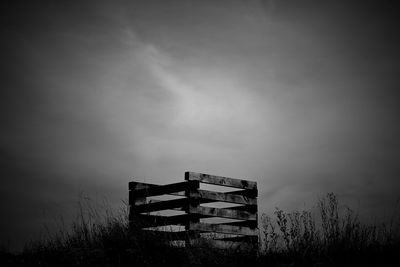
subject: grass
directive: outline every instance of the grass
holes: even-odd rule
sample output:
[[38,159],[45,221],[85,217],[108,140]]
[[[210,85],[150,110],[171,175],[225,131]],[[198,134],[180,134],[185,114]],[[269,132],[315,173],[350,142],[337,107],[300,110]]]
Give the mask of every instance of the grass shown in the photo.
[[0,257],[2,266],[399,266],[397,255],[400,250],[399,234],[400,220],[393,218],[388,224],[368,225],[361,223],[356,214],[350,209],[341,210],[335,194],[329,194],[318,201],[317,212],[304,211],[286,212],[277,208],[271,217],[263,213],[259,224],[260,231],[261,249],[257,254],[238,251],[188,247],[180,248],[169,246],[167,240],[161,238],[153,233],[140,230],[139,226],[128,227],[128,215],[126,209],[115,214],[108,209],[94,207],[88,202],[81,202],[76,222],[68,230],[62,226],[57,233],[51,234],[45,239],[27,244],[23,252],[18,254],[13,254],[0,247]]
[[336,196],[332,192],[318,201],[317,212],[313,214],[309,211],[296,212],[285,212],[277,207],[273,216],[262,215],[261,224],[263,243],[263,257],[291,264],[295,266],[399,266],[400,262],[397,258],[397,254],[400,250],[400,218],[393,217],[388,224],[370,225],[361,223],[356,213],[348,208],[341,210]]

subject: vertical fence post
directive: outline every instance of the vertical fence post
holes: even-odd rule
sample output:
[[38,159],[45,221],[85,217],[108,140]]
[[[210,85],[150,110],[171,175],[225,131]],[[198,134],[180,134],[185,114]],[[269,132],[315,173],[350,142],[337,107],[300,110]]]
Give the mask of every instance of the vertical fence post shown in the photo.
[[185,228],[186,228],[188,235],[188,240],[186,241],[189,246],[193,240],[200,238],[200,234],[198,231],[194,231],[191,226],[194,223],[199,223],[200,219],[197,211],[200,205],[200,198],[198,188],[199,190],[200,185],[199,181],[191,180],[190,173],[191,172],[185,172],[185,180],[188,181],[188,187],[185,193],[187,198],[189,199],[187,209],[186,211],[188,215],[189,219],[187,223]]
[[[255,254],[255,256],[257,256],[259,252],[259,245],[261,241],[261,237],[259,234],[256,239],[252,243],[253,249],[254,247],[253,251]],[[255,210],[256,220],[255,225],[253,225],[249,228],[254,229],[258,229],[258,204],[255,205]],[[256,192],[254,196],[257,198],[258,198],[258,189],[256,184],[255,191]]]
[[150,186],[143,183],[135,182],[130,182],[129,185],[129,227],[132,228],[132,226],[139,224],[138,217],[135,211],[134,206],[139,205],[146,204],[146,200],[147,200],[146,196],[139,196],[135,195],[135,191],[141,189],[146,189]]

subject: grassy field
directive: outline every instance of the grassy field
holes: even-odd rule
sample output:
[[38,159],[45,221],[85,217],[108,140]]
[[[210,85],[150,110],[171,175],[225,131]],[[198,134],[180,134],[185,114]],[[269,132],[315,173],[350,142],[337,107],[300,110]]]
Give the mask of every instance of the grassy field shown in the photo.
[[142,231],[137,227],[128,227],[127,213],[123,211],[116,215],[109,211],[99,214],[99,210],[89,205],[80,205],[77,220],[69,229],[61,229],[44,240],[28,243],[20,254],[12,254],[5,248],[0,249],[1,265],[6,266],[399,266],[400,240],[399,232],[400,220],[394,217],[391,221],[380,225],[364,225],[351,209],[341,210],[335,194],[329,194],[317,203],[317,212],[304,211],[298,212],[286,212],[277,208],[271,216],[263,214],[260,221],[260,252],[242,252],[238,251],[188,247],[184,248],[171,247],[162,239],[154,234]]

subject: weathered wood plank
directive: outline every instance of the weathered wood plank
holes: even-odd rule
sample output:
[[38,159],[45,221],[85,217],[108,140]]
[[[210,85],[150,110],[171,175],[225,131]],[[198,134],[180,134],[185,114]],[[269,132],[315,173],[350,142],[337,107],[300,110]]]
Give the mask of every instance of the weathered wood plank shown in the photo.
[[186,191],[192,189],[198,188],[198,181],[184,181],[186,182],[175,183],[171,184],[163,185],[136,190],[134,191],[134,195],[138,197],[147,197],[154,196],[163,195],[171,193]]
[[253,198],[257,198],[258,194],[258,193],[257,189],[245,189],[243,190],[239,190],[231,191],[228,193],[234,194],[241,195]]
[[204,207],[200,206],[196,208],[190,205],[189,206],[189,213],[203,215],[211,217],[218,217],[235,219],[244,220],[257,220],[257,218],[256,214],[245,211],[242,211],[230,209],[224,209],[218,208]]
[[[134,190],[136,186],[141,186],[139,187],[136,188],[138,189],[153,187],[158,187],[162,185],[151,184],[136,182],[129,182],[129,187],[130,189],[129,194],[130,198],[134,198],[135,192]],[[226,192],[230,194],[241,195],[252,198],[256,198],[257,196],[257,191],[253,190],[235,190],[237,191]],[[186,196],[185,192],[177,192],[173,193],[169,193],[166,195],[181,196]],[[203,199],[199,202],[201,203],[205,203],[218,202],[208,199]]]
[[[164,186],[162,185],[152,184],[148,183],[134,182],[129,182],[129,188],[130,192],[135,190],[136,189],[140,189],[154,187]],[[177,192],[173,193],[169,193],[166,195],[181,196],[185,196],[185,192]],[[141,188],[137,187],[137,185],[143,186]]]
[[258,222],[256,221],[250,221],[247,220],[243,221],[231,222],[225,223],[221,223],[227,225],[239,226],[243,226],[248,227],[254,229],[258,227]]
[[228,209],[236,210],[241,211],[246,211],[252,213],[257,213],[257,205],[245,205],[241,206],[229,207]]
[[[130,190],[132,191],[129,191],[129,203],[130,205],[134,205],[135,202],[134,201],[139,198],[144,198],[146,197],[141,197],[136,195],[134,190]],[[186,192],[178,192],[174,193],[170,193],[165,195],[174,196],[184,196],[182,197],[186,196],[185,193]]]
[[213,184],[217,185],[224,186],[239,188],[255,190],[257,189],[257,183],[253,181],[244,180],[225,177],[199,173],[191,172],[185,172],[185,180],[197,180],[203,183]]
[[242,235],[253,236],[258,236],[258,232],[257,230],[246,227],[234,226],[230,225],[218,224],[196,223],[190,223],[189,226],[190,230],[205,232],[223,233],[228,234]]
[[[136,192],[141,189],[146,189],[150,188],[159,187],[160,185],[146,183],[136,182],[129,182],[129,190],[130,188],[129,195],[129,205],[134,205],[145,204],[146,202],[146,197],[137,195]],[[166,195],[179,196],[186,196],[184,192],[177,192],[173,193],[169,193]]]
[[147,234],[152,235],[163,240],[189,240],[187,239],[191,237],[194,235],[187,231],[163,231],[151,230],[143,229]]
[[130,206],[130,212],[139,213],[149,212],[156,211],[171,209],[183,207],[185,207],[188,205],[188,201],[190,201],[186,198],[181,198],[183,199],[177,199],[165,201],[156,202],[133,206]]
[[254,243],[254,244],[258,243],[258,236],[238,236],[234,237],[228,237],[215,239],[218,240],[225,241],[242,242]]
[[146,188],[152,187],[159,186],[159,185],[148,183],[138,182],[132,181],[128,183],[129,190],[136,190]]
[[168,216],[150,215],[140,214],[134,215],[132,212],[132,217],[130,213],[130,217],[129,220],[132,221],[137,221],[137,223],[146,227],[164,226],[167,225],[185,225],[188,223],[189,219],[189,215],[187,214]]
[[198,197],[199,198],[217,201],[224,202],[234,203],[238,204],[257,205],[257,199],[255,198],[250,198],[246,196],[236,194],[228,193],[216,192],[205,190],[200,190],[200,189],[190,195],[190,197],[196,198]]

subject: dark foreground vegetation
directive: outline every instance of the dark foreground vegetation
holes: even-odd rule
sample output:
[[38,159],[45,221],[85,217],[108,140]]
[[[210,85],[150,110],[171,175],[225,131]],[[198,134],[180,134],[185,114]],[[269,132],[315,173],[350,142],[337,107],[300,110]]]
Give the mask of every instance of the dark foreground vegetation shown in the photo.
[[260,250],[256,252],[245,252],[230,250],[213,249],[208,247],[198,248],[190,247],[182,248],[169,246],[159,237],[134,227],[129,229],[127,219],[127,214],[114,215],[110,213],[100,215],[97,210],[90,207],[80,209],[79,218],[69,231],[62,229],[57,233],[42,241],[27,244],[23,252],[16,254],[9,253],[5,248],[0,250],[0,266],[379,266],[400,266],[400,238],[399,234],[400,220],[395,218],[386,224],[374,225],[366,225],[361,223],[355,213],[349,209],[340,208],[336,196],[330,193],[318,202],[317,211],[313,213],[308,211],[296,212],[285,212],[277,208],[272,216],[262,215],[260,223]]

